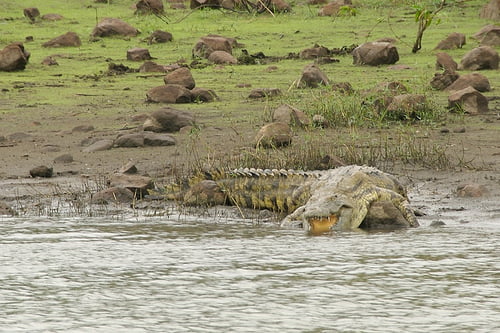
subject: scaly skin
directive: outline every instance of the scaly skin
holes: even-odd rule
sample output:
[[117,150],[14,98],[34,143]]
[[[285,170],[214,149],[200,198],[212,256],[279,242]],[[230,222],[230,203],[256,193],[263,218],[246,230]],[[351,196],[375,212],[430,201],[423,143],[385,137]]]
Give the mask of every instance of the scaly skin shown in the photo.
[[[412,227],[418,226],[417,220],[409,204],[405,189],[394,177],[375,168],[369,167],[352,165],[324,171],[304,172],[299,172],[291,170],[270,170],[238,169],[230,172],[216,171],[196,177],[186,184],[186,191],[175,194],[169,197],[179,199],[186,204],[222,204],[227,203],[243,207],[257,209],[267,209],[288,214],[282,222],[283,226],[300,224],[306,229],[316,232],[321,232],[331,230],[349,230],[359,228],[369,211],[371,204],[375,202],[389,202],[396,207],[407,222],[407,226]],[[210,194],[203,190],[195,194],[191,191],[201,180],[210,181]],[[220,198],[212,201],[213,196]]]

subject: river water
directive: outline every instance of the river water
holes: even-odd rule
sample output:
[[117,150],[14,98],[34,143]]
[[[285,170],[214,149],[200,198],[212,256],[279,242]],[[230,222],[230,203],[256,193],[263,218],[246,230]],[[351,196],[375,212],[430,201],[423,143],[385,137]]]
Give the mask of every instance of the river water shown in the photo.
[[500,214],[498,210],[482,210],[480,215],[465,221],[459,217],[461,209],[449,209],[439,216],[447,223],[444,227],[430,227],[431,216],[420,228],[388,232],[346,232],[312,236],[298,230],[282,229],[273,224],[226,218],[122,216],[118,218],[50,218],[0,217],[0,332],[500,332]]

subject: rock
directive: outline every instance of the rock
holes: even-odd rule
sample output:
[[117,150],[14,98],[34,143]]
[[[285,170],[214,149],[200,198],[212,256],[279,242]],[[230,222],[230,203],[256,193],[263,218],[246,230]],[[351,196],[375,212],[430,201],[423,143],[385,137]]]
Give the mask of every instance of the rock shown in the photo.
[[81,46],[81,41],[79,35],[74,32],[68,32],[60,36],[54,38],[47,42],[42,44],[43,47],[57,48],[58,47],[77,47]]
[[443,90],[447,88],[448,87],[459,78],[459,74],[452,72],[445,71],[444,73],[436,73],[430,83],[431,87],[432,87],[437,90]]
[[161,72],[165,73],[169,71],[169,70],[166,66],[158,64],[152,61],[145,61],[139,68],[139,72],[143,73],[146,72]]
[[53,13],[49,13],[41,16],[41,19],[47,21],[58,21],[64,19],[64,17],[62,15]]
[[[291,10],[291,6],[283,0],[271,0],[271,4],[268,9],[275,13],[279,13],[290,12]],[[266,7],[265,9],[262,2],[258,2],[258,8],[261,10],[267,10]]]
[[208,61],[209,61],[215,64],[237,64],[238,62],[236,58],[229,53],[225,51],[212,51],[208,57]]
[[177,144],[175,138],[169,135],[151,132],[144,132],[144,145],[147,146],[169,146]]
[[469,73],[460,76],[450,85],[445,89],[449,91],[454,91],[463,89],[469,86],[473,87],[480,92],[487,92],[491,90],[490,85],[488,78],[483,75],[479,73]]
[[183,200],[183,204],[187,205],[196,206],[205,206],[224,205],[226,202],[226,195],[217,184],[214,180],[204,180],[189,188],[189,189],[185,194]]
[[403,94],[394,96],[391,101],[387,107],[387,111],[388,115],[391,119],[403,120],[414,119],[418,119],[418,114],[426,109],[427,101],[425,96],[418,94]]
[[173,40],[173,36],[172,33],[160,30],[157,30],[152,33],[151,34],[146,40],[149,45],[157,43],[164,43],[169,42]]
[[36,19],[40,17],[40,12],[38,8],[34,7],[29,7],[31,8],[25,8],[23,11],[24,16],[29,19],[32,23],[36,21]]
[[455,72],[458,68],[458,65],[449,54],[442,52],[440,52],[436,54],[436,70],[440,70],[442,69],[451,73]]
[[167,74],[164,78],[164,82],[166,85],[171,84],[175,84],[180,85],[186,88],[192,90],[195,86],[195,81],[189,69],[185,67],[181,67]]
[[128,134],[125,134],[121,135],[114,140],[114,146],[124,148],[131,148],[142,147],[145,145],[144,140],[144,135],[141,133],[132,133]]
[[463,48],[461,47],[466,44],[466,39],[465,35],[461,33],[454,32],[450,34],[449,34],[446,39],[442,40],[435,48],[435,50],[447,50],[459,48]]
[[146,101],[154,103],[188,103],[192,102],[193,98],[192,94],[190,90],[180,85],[172,84],[156,87],[149,90],[146,95]]
[[103,151],[108,150],[112,148],[114,144],[114,140],[105,139],[104,140],[100,140],[93,143],[87,147],[82,150],[83,152],[87,153],[92,152]]
[[94,126],[85,124],[86,125],[80,125],[73,127],[71,131],[72,133],[79,132],[90,132],[95,130]]
[[316,88],[321,85],[328,85],[329,81],[326,75],[322,72],[318,66],[314,64],[310,64],[305,67],[303,71],[300,79],[297,86],[299,87],[306,88],[304,87]]
[[282,122],[288,124],[292,126],[300,126],[304,127],[310,124],[310,120],[304,112],[298,109],[287,104],[283,104],[274,110],[272,117],[273,122]]
[[482,197],[490,194],[486,186],[478,184],[472,183],[474,184],[463,184],[457,187],[457,189],[456,193],[458,197]]
[[134,61],[140,61],[149,60],[153,59],[150,54],[148,49],[135,47],[131,49],[127,50],[127,60]]
[[447,225],[442,221],[438,220],[437,220],[435,220],[431,222],[429,226],[432,227],[439,227]]
[[98,204],[120,203],[120,204],[124,203],[126,204],[130,203],[134,201],[134,192],[126,188],[122,187],[111,187],[100,191],[96,193],[92,196],[92,202]]
[[462,57],[459,69],[468,70],[498,69],[499,61],[499,56],[496,50],[489,46],[480,46],[473,49],[467,53]]
[[35,178],[38,177],[49,178],[53,176],[53,169],[52,167],[48,167],[44,165],[43,165],[33,168],[29,171],[31,176],[31,177]]
[[365,65],[376,66],[384,64],[392,64],[396,63],[399,59],[399,55],[396,47],[392,43],[382,42],[367,42],[357,47],[352,51],[353,59],[353,63],[356,65]]
[[320,46],[315,46],[315,47],[302,50],[299,54],[299,58],[304,59],[317,59],[315,58],[325,57],[329,56],[329,51],[326,47]]
[[114,173],[110,178],[108,182],[109,187],[117,187],[126,188],[130,190],[138,198],[142,198],[143,196],[148,194],[148,190],[154,188],[154,182],[150,177],[137,175],[130,175],[126,174]]
[[473,115],[488,112],[488,99],[478,91],[472,87],[469,86],[463,89],[453,92],[448,98],[448,107],[453,111],[464,111],[468,113]]
[[500,18],[500,0],[490,0],[490,2],[483,7],[480,12],[480,17],[484,19],[493,20],[499,20]]
[[26,51],[22,43],[14,43],[7,45],[4,49],[0,50],[0,71],[15,71],[24,70],[29,60],[30,54],[28,51]]
[[160,132],[175,132],[179,131],[182,127],[189,126],[193,126],[195,123],[194,115],[191,112],[179,110],[167,107],[156,111],[152,112],[149,118],[144,122],[143,128],[145,131]]
[[138,170],[134,162],[130,161],[129,161],[118,170],[118,173],[127,174],[135,174],[139,171]]
[[278,88],[257,88],[252,90],[248,97],[249,98],[253,99],[264,98],[268,98],[278,96],[282,94],[280,89]]
[[93,30],[91,36],[95,38],[96,37],[107,37],[116,35],[121,36],[133,37],[138,35],[139,31],[135,28],[129,24],[119,19],[113,18],[105,18],[99,22]]
[[332,91],[333,91],[346,95],[350,95],[355,92],[352,86],[349,82],[336,82],[331,84]]
[[190,7],[191,9],[202,8],[217,8],[221,7],[221,0],[190,0]]
[[339,12],[341,8],[345,6],[353,8],[351,0],[334,0],[321,8],[318,13],[319,16],[336,16]]
[[207,36],[199,39],[195,45],[192,51],[193,57],[208,58],[211,53],[215,51],[224,51],[232,55],[232,44],[230,39],[224,37],[218,36]]
[[47,56],[42,60],[41,64],[48,66],[55,66],[59,65],[57,61],[51,56]]
[[211,102],[218,99],[218,97],[214,91],[210,89],[199,88],[195,88],[191,90],[191,92],[193,97],[193,101],[196,102]]
[[164,8],[162,0],[141,0],[136,3],[136,9],[135,14],[139,14],[143,15],[148,14],[163,14],[164,12]]
[[410,227],[409,223],[404,217],[399,209],[397,209],[391,201],[376,201],[371,204],[368,212],[360,227],[364,229],[386,229],[403,228]]
[[255,147],[271,148],[291,145],[293,134],[288,124],[280,122],[273,122],[262,127],[257,134],[255,138]]
[[55,163],[72,163],[74,160],[72,155],[70,154],[64,154],[57,156],[54,160]]

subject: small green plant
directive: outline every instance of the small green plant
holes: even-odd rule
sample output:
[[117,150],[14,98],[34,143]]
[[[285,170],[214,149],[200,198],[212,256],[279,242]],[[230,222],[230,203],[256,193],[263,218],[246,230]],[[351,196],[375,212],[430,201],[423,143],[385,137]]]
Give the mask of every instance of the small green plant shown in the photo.
[[[437,15],[444,7],[446,3],[446,0],[441,0],[439,6],[433,11],[430,10],[420,5],[415,5],[412,7],[416,10],[415,15],[415,20],[418,24],[418,27],[416,40],[413,46],[412,52],[414,53],[418,52],[421,48],[421,44],[424,32],[432,23]],[[436,19],[436,24],[440,23],[440,19]]]

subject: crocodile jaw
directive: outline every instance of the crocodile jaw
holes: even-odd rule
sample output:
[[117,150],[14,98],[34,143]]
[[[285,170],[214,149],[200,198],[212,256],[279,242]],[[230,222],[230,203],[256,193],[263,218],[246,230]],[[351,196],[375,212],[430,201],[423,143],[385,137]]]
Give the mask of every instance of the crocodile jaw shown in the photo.
[[315,234],[319,234],[331,231],[334,226],[338,223],[339,219],[335,214],[332,214],[332,215],[324,217],[314,217],[307,219],[308,224],[309,228],[308,228],[311,233]]

